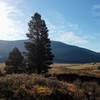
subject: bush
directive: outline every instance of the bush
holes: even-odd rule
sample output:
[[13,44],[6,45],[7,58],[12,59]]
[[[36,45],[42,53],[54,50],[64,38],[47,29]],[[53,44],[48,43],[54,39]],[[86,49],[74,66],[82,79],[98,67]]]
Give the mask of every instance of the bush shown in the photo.
[[[45,78],[39,75],[35,74],[30,75],[24,74],[11,74],[13,75],[8,75],[1,77],[0,76],[0,100],[1,100],[1,98],[4,98],[8,100],[86,100],[90,97],[93,98],[93,95],[96,99],[99,98],[100,100],[100,86],[98,84],[94,83],[83,83],[80,88],[77,86],[73,84],[61,81],[55,80],[52,78]],[[95,92],[94,90],[95,88]],[[92,100],[91,98],[90,100]]]

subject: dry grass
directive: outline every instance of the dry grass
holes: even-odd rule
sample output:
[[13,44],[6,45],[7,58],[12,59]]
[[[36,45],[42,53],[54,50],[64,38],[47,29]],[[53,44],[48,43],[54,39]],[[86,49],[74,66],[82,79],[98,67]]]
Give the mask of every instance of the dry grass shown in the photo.
[[96,76],[100,77],[100,70],[97,69],[100,68],[100,63],[95,63],[97,64],[91,63],[89,64],[55,64],[51,65],[51,69],[49,71],[50,74],[61,74],[72,73],[76,73],[85,74],[88,75],[86,74],[90,75],[88,74],[93,75],[98,75]]
[[[26,74],[11,74],[13,75],[8,75],[0,77],[0,99],[1,100],[1,98],[4,98],[8,100],[61,100],[61,99],[58,98],[62,98],[62,100],[82,100],[87,100],[87,95],[90,94],[89,96],[92,98],[93,98],[95,93],[96,97],[94,98],[99,98],[98,100],[100,100],[100,89],[100,85],[99,85],[95,82],[96,83],[90,82],[82,83],[78,82],[77,84],[73,83],[63,82],[65,81],[60,81],[56,79],[55,80],[50,78],[46,78],[41,75],[33,74],[30,75]],[[77,85],[80,84],[82,85]],[[48,97],[49,95],[49,99]],[[91,98],[90,100],[92,100]],[[94,99],[96,100],[98,99]]]
[[[59,97],[60,94],[62,97],[65,96],[65,98],[70,97],[73,93],[73,98],[74,96],[75,94],[78,90],[77,86],[73,84],[61,81],[54,79],[56,80],[52,79],[54,80],[47,78],[43,78],[45,77],[35,74],[28,75],[26,74],[11,74],[13,75],[8,75],[1,77],[0,78],[0,98],[5,97],[7,97],[7,94],[10,93],[12,94],[9,94],[9,98],[20,98],[21,95],[23,95],[24,100],[32,100],[30,99],[25,99],[27,96],[27,98],[32,97],[36,98],[33,100],[55,100],[53,99],[46,99],[48,98],[43,99],[39,99],[39,98],[43,98],[44,96],[48,96],[53,98],[55,98],[51,96],[56,95],[54,96]],[[83,93],[84,97],[86,95]],[[16,99],[19,100],[23,100],[21,99]],[[59,95],[56,93],[60,93]],[[82,89],[83,92],[85,91]],[[13,99],[8,99],[11,100]],[[58,98],[57,100],[59,100]],[[68,100],[70,100],[69,98]],[[75,99],[71,99],[73,100]]]
[[[1,100],[2,97],[6,98],[9,96],[6,94],[10,93],[12,93],[8,95],[12,98],[14,98],[11,100],[15,100],[16,97],[18,99],[16,100],[21,100],[23,99],[19,99],[22,95],[24,99],[22,100],[31,100],[30,97],[35,98],[34,100],[55,100],[53,96],[58,97],[56,98],[61,98],[65,96],[65,98],[67,98],[66,100],[86,100],[87,96],[90,95],[91,98],[95,95],[93,94],[97,95],[96,98],[99,98],[98,100],[100,100],[100,90],[100,86],[96,81],[95,83],[91,82],[86,82],[84,83],[80,81],[75,80],[77,81],[69,83],[67,82],[69,81],[62,81],[56,80],[58,79],[54,77],[50,77],[46,78],[41,75],[33,74],[27,75],[29,74],[10,74],[12,75],[8,75],[2,76],[0,78],[0,100]],[[57,75],[64,73],[62,74],[70,73],[68,74],[74,73],[80,75],[80,74],[89,75],[95,75],[99,77],[100,77],[100,70],[98,70],[98,67],[100,67],[100,63],[94,64],[90,63],[92,64],[54,64],[50,66],[52,67],[49,71],[50,74],[59,74]],[[4,64],[0,64],[0,72],[4,72],[5,65]],[[45,96],[49,96],[50,98],[46,99],[48,98]],[[69,98],[73,96],[73,97],[75,99]],[[58,100],[60,99],[55,99]],[[61,99],[64,100],[65,100],[65,99]],[[94,92],[95,90],[95,94]],[[27,98],[29,99],[26,99]],[[40,99],[41,98],[43,99]]]
[[[49,71],[50,74],[60,74],[73,73],[87,74],[98,75],[96,76],[100,77],[100,70],[97,69],[100,68],[100,63],[94,63],[96,64],[92,63],[88,63],[90,64],[55,64],[51,65],[51,69]],[[0,73],[5,73],[4,68],[5,68],[5,64],[3,63],[1,64],[0,65]]]
[[96,67],[100,67],[100,63],[92,64],[94,63],[90,63],[88,64],[54,64],[50,66],[56,68],[62,67],[63,68],[64,68],[77,70],[82,69],[90,69],[94,70],[98,68]]
[[3,63],[1,63],[0,66],[0,73],[5,73],[4,68],[5,68],[5,64]]

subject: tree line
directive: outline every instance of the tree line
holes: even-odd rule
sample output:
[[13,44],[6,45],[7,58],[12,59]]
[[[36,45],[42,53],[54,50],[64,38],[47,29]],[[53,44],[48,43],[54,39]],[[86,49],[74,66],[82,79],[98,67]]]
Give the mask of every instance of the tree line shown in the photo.
[[48,36],[49,36],[48,31],[48,29],[44,20],[42,19],[40,14],[39,13],[35,13],[33,17],[32,15],[30,22],[28,24],[29,28],[28,29],[28,33],[25,35],[28,37],[28,41],[23,44],[25,44],[26,52],[23,54],[21,53],[19,49],[15,47],[9,54],[9,55],[5,63],[6,64],[6,68],[5,69],[7,73],[23,73],[21,72],[37,73],[39,74],[48,72],[49,66],[50,65],[53,63],[54,54],[52,52],[51,46],[51,42]]

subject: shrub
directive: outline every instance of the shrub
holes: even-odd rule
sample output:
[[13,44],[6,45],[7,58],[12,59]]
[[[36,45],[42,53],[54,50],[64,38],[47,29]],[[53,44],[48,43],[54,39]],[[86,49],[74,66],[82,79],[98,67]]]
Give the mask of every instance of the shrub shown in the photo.
[[[45,78],[39,75],[34,74],[30,75],[24,74],[13,74],[11,75],[7,75],[0,78],[0,100],[3,98],[10,100],[87,100],[87,98],[100,98],[100,92],[99,94],[100,88],[100,86],[96,83],[91,83],[93,82],[87,83],[87,82],[82,84],[81,87],[79,87],[71,83],[69,83],[61,81]],[[94,90],[95,88],[95,92]]]

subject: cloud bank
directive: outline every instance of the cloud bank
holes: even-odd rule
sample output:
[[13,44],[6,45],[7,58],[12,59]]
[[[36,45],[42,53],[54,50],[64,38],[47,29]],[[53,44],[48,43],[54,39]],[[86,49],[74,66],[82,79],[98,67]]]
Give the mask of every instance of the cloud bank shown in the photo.
[[[22,10],[20,10],[16,7],[16,3],[13,5],[10,1],[12,0],[0,0],[0,40],[5,40],[5,39],[9,40],[13,40],[18,38],[23,32],[24,25],[23,25],[21,20],[20,19],[16,19],[18,18],[16,17],[23,16],[23,13],[20,11]],[[18,3],[19,1],[19,0],[16,2]]]
[[74,45],[80,45],[87,44],[89,42],[88,37],[83,34],[79,35],[78,33],[80,33],[80,28],[78,24],[74,24],[70,22],[66,21],[65,17],[60,13],[56,11],[52,12],[54,13],[50,13],[53,15],[49,15],[51,19],[53,17],[52,16],[53,16],[57,16],[56,17],[56,19],[51,21],[50,20],[50,19],[48,19],[47,19],[46,23],[47,21],[47,25],[49,29],[50,37],[52,40],[60,41],[66,43]]
[[[13,40],[26,39],[25,34],[27,31],[28,30],[26,26],[27,26],[27,23],[25,22],[23,22],[22,18],[25,17],[25,16],[22,11],[23,10],[18,7],[19,4],[25,2],[22,0],[17,0],[16,2],[12,0],[0,0],[0,40]],[[75,45],[84,44],[88,43],[88,39],[83,35],[79,35],[76,33],[79,33],[80,29],[78,24],[75,23],[75,24],[72,23],[67,21],[65,17],[66,16],[64,16],[60,13],[57,11],[51,11],[50,13],[50,11],[45,15],[47,15],[45,19],[46,19],[46,22],[49,29],[50,37],[53,40],[59,41],[72,44]],[[55,19],[54,17],[55,15]]]

